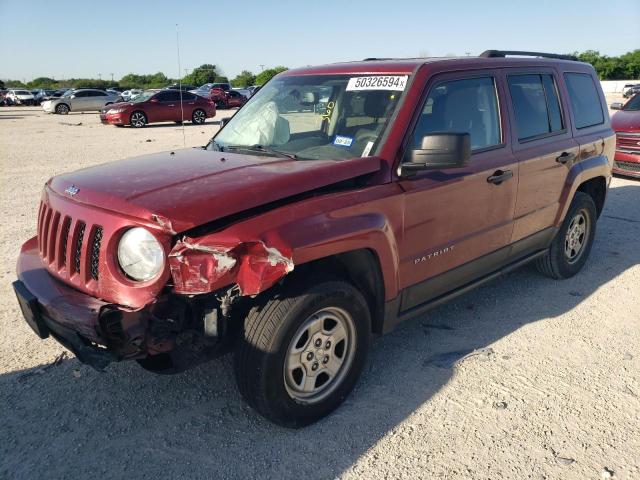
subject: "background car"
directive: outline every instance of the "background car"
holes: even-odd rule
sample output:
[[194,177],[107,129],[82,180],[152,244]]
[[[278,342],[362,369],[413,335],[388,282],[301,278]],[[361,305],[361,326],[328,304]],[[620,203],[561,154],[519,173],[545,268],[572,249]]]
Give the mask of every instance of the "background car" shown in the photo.
[[640,84],[636,84],[638,85],[628,86],[630,87],[625,90],[623,90],[623,97],[625,98],[629,98],[639,93],[640,93]]
[[232,90],[237,92],[246,97],[247,99],[250,98],[251,94],[250,90],[243,88],[233,88]]
[[35,105],[39,105],[44,101],[50,99],[54,92],[54,90],[50,89],[36,89],[31,91],[31,92],[34,96],[34,103]]
[[[146,91],[129,102],[116,103],[102,109],[100,115],[101,122],[120,126],[129,125],[136,128],[140,128],[150,123],[163,122],[172,122],[181,123],[183,119],[198,124],[204,124],[207,118],[214,117],[216,112],[215,105],[212,101],[191,93],[165,89],[160,91]],[[182,109],[179,103],[182,96]]]
[[227,108],[240,107],[246,103],[247,97],[235,90],[230,90],[226,92],[226,101],[223,103],[221,108]]
[[131,100],[142,93],[143,93],[143,89],[129,89],[131,90],[126,90],[120,93],[116,92],[113,93],[117,96],[121,96],[124,100],[125,101],[129,101]]
[[616,174],[640,178],[640,92],[624,104],[618,103],[611,104],[611,108],[618,111],[612,116],[611,123],[612,127],[616,133],[616,148],[613,171]]
[[196,90],[196,87],[192,85],[184,84],[179,84],[175,83],[164,88],[166,89],[177,90],[189,91]]
[[117,95],[102,90],[92,89],[79,89],[66,92],[63,96],[46,101],[42,103],[43,110],[49,113],[66,114],[70,112],[98,111],[106,105],[114,103],[118,99]]
[[10,105],[33,105],[34,101],[34,96],[30,91],[23,89],[9,89],[5,97],[5,101]]

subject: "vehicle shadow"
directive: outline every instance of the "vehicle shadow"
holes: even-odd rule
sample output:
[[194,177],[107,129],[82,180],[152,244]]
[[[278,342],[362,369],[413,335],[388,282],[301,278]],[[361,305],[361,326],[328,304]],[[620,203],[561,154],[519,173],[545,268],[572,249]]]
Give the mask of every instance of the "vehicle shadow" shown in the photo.
[[[580,274],[566,281],[552,281],[526,267],[405,324],[376,342],[362,379],[344,405],[327,418],[302,430],[288,430],[270,424],[243,403],[234,384],[230,357],[224,357],[177,376],[156,376],[131,363],[114,364],[102,375],[74,360],[0,375],[0,401],[3,407],[0,453],[3,459],[0,475],[10,478],[83,478],[97,473],[103,478],[123,478],[133,472],[144,478],[334,478],[352,466],[360,457],[438,392],[453,376],[456,361],[461,361],[466,353],[488,347],[523,326],[537,321],[550,321],[578,306],[599,288],[639,262],[640,243],[640,187],[622,186],[611,190],[607,206],[601,218],[591,257]],[[497,362],[518,352],[505,352],[494,346],[464,360]],[[425,442],[437,442],[439,432],[419,431]]]

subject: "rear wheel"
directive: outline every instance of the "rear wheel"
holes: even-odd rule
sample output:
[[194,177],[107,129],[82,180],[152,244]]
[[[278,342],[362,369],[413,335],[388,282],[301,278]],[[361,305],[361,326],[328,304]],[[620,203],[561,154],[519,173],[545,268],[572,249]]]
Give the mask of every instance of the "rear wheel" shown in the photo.
[[197,109],[193,111],[192,116],[192,122],[199,125],[205,123],[206,119],[206,112],[201,109]]
[[64,115],[68,114],[70,110],[68,106],[67,105],[62,103],[56,106],[55,111],[58,114]]
[[327,280],[283,292],[267,300],[265,304],[252,308],[245,320],[244,333],[235,355],[235,373],[240,392],[250,405],[269,420],[286,427],[300,427],[318,420],[339,406],[354,386],[365,364],[370,342],[370,315],[367,303],[361,293],[351,284],[337,280]]
[[566,216],[549,249],[544,256],[537,260],[537,269],[551,278],[560,279],[568,278],[574,275],[582,268],[588,257],[594,241],[597,215],[595,204],[591,196],[582,192],[577,192],[571,204]]
[[143,112],[137,111],[133,113],[132,114],[130,118],[130,123],[132,127],[136,128],[140,128],[144,127],[147,123],[147,119],[145,114]]

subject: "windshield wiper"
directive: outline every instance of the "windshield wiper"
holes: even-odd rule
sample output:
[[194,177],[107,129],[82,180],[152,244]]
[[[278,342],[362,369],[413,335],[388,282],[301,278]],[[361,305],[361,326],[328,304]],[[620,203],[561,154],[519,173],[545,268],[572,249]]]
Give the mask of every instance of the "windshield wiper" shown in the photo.
[[277,150],[267,146],[261,145],[256,144],[256,145],[247,146],[241,145],[228,145],[224,146],[224,150],[240,150],[255,151],[262,152],[294,159],[298,158],[295,154],[288,152]]

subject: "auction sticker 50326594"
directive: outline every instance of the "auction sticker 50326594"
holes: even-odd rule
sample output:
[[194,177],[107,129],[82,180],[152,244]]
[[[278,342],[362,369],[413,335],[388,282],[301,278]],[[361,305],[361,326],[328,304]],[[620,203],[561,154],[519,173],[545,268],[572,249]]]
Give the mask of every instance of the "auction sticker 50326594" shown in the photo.
[[386,75],[382,76],[354,77],[349,79],[346,89],[346,91],[373,90],[386,90],[403,91],[407,85],[408,77],[409,76]]

